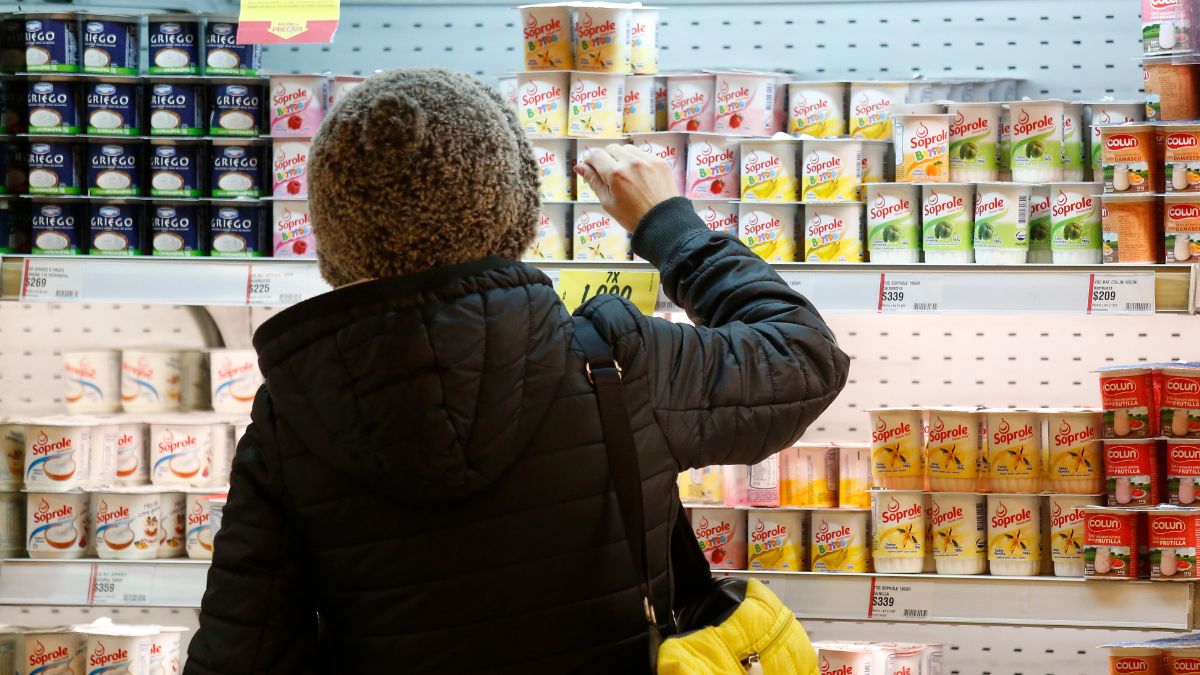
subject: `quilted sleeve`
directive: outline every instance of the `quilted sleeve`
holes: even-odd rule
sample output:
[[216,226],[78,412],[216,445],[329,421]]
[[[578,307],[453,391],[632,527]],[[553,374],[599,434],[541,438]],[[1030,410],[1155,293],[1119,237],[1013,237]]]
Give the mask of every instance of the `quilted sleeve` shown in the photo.
[[232,469],[230,491],[220,530],[214,542],[214,554],[199,619],[199,629],[189,647],[184,675],[303,675],[316,669],[317,614],[312,604],[313,593],[303,577],[297,534],[286,513],[270,431],[269,398],[264,387],[256,398],[253,422],[238,447]]
[[846,383],[850,359],[838,346],[831,330],[808,300],[790,288],[771,267],[735,238],[707,230],[686,199],[676,198],[659,204],[645,216],[634,235],[634,250],[660,269],[665,294],[692,317],[695,327],[652,318],[642,319],[641,334],[648,354],[651,401],[656,418],[681,469],[714,465],[755,463],[795,441],[834,400]]

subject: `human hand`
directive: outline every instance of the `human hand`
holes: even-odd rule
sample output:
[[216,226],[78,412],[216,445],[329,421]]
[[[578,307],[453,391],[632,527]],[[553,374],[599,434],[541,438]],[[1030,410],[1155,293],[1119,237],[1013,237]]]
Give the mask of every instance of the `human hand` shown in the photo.
[[679,196],[675,178],[667,161],[630,145],[611,144],[602,149],[596,149],[580,159],[574,168],[575,173],[583,177],[588,182],[604,210],[616,219],[624,229],[632,233],[649,210],[661,202],[673,197]]

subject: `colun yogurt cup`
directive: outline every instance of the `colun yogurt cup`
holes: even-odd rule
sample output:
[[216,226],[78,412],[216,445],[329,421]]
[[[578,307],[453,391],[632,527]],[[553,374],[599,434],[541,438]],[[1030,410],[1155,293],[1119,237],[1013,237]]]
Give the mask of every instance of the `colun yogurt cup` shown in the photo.
[[92,529],[96,543],[98,556],[102,559],[137,560],[157,558],[161,523],[160,499],[158,493],[147,489],[128,488],[123,490],[112,489],[92,494]]
[[316,133],[326,114],[326,106],[329,99],[330,77],[323,75],[271,75],[266,99],[268,108],[268,127],[272,136],[311,136]]
[[63,675],[87,672],[84,659],[85,639],[83,635],[66,629],[24,634],[24,663],[25,673],[43,675]]
[[929,524],[933,537],[932,545],[937,574],[982,574],[987,569],[987,533],[986,529],[987,509],[985,496],[974,492],[941,492],[932,494],[929,518]]
[[120,420],[116,444],[116,460],[114,484],[124,486],[149,485],[149,465],[147,448],[148,428],[145,423]]
[[986,451],[991,489],[997,492],[1008,493],[1030,494],[1039,492],[1044,465],[1042,435],[1042,420],[1037,412],[1029,410],[985,409]]
[[702,219],[709,230],[724,233],[736,238],[738,234],[739,216],[737,202],[721,200],[692,200],[693,208],[697,215]]
[[735,72],[719,72],[715,74],[714,97],[715,102],[714,127],[715,133],[749,136],[769,136],[777,131],[783,131],[775,123],[776,75],[769,73]]
[[803,201],[857,201],[859,188],[863,177],[863,143],[858,140],[803,140],[799,157],[801,172],[801,197]]
[[80,244],[81,239],[79,229],[82,219],[79,208],[80,204],[64,201],[36,200],[31,203],[32,251],[35,255],[41,253],[63,255],[76,255],[86,251],[86,247]]
[[793,202],[799,199],[796,163],[800,146],[798,142],[790,140],[747,140],[741,144],[741,164],[740,175],[742,200],[747,201],[780,202]]
[[806,524],[807,514],[797,511],[751,510],[747,518],[747,543],[748,569],[761,570],[805,571],[808,561],[807,550],[808,536]]
[[1102,231],[1103,243],[1103,263],[1132,263],[1153,264],[1159,261],[1158,249],[1163,237],[1160,231],[1162,198],[1151,194],[1104,194],[1101,198]]
[[624,117],[624,108],[625,76],[600,73],[592,73],[573,71],[570,77],[568,100],[568,135],[574,137],[599,137],[604,138],[618,136],[623,129]]
[[1162,379],[1160,425],[1163,435],[1174,438],[1200,439],[1200,366],[1193,365],[1172,366],[1162,369],[1161,374]]
[[1200,461],[1200,439],[1168,439],[1166,443],[1167,485],[1169,503],[1173,505],[1191,506],[1200,505]]
[[236,201],[213,202],[210,211],[210,255],[214,257],[233,258],[262,257],[267,251],[266,223],[265,208],[261,203]]
[[264,146],[257,141],[245,140],[223,139],[213,141],[209,155],[209,160],[211,165],[210,180],[211,197],[219,199],[244,198],[258,198],[264,194],[263,186]]
[[193,201],[156,201],[151,204],[150,230],[152,249],[152,255],[168,257],[193,257],[206,255],[209,246],[207,242],[208,230],[201,225],[205,220],[205,207]]
[[870,509],[870,496],[868,491],[872,486],[872,469],[871,446],[861,443],[838,443],[838,468],[839,474],[838,503],[843,508]]
[[233,349],[222,349],[211,352],[209,362],[210,366],[211,400],[213,410],[219,413],[242,414],[249,414],[256,394],[263,383],[263,379],[258,367],[257,353],[253,350]]
[[1147,513],[1149,542],[1150,576],[1152,580],[1173,581],[1190,581],[1199,577],[1196,568],[1198,530],[1200,530],[1200,508],[1160,507]]
[[536,236],[523,257],[534,260],[570,260],[570,244],[572,236],[571,205],[567,203],[552,203],[542,202],[539,211],[539,219]]
[[688,138],[686,184],[685,196],[692,198],[725,198],[736,199],[739,193],[740,143],[736,138],[711,134],[690,134]]
[[794,135],[801,135],[819,138],[837,138],[847,133],[846,115],[846,102],[848,94],[849,82],[792,82],[787,84],[788,92],[788,132]]
[[691,523],[694,534],[704,555],[712,569],[747,569],[746,543],[747,511],[727,509],[694,508],[691,514]]
[[1048,503],[1050,522],[1050,551],[1054,569],[1054,575],[1060,577],[1084,577],[1084,512],[1077,507],[1084,506],[1102,506],[1103,496],[1050,494]]
[[120,386],[120,352],[112,350],[63,352],[65,385],[64,398],[68,412],[72,414],[117,412],[121,409]]
[[1145,104],[1141,102],[1095,101],[1087,104],[1090,110],[1089,120],[1090,131],[1089,154],[1094,177],[1102,176],[1102,165],[1101,161],[1102,147],[1101,131],[1104,126],[1118,124],[1141,122],[1145,117]]
[[1143,526],[1141,512],[1130,509],[1117,509],[1102,507],[1082,507],[1084,514],[1084,578],[1099,577],[1117,579],[1138,579],[1141,565],[1140,532]]
[[1102,432],[1103,420],[1100,410],[1074,409],[1055,409],[1044,413],[1047,432],[1048,463],[1047,472],[1047,484],[1052,492],[1067,494],[1098,494],[1104,492]]
[[920,409],[889,408],[868,410],[872,431],[871,447],[872,459],[872,476],[874,484],[885,489],[908,490],[919,490],[924,488],[924,460],[925,454],[922,413]]
[[1053,264],[1099,264],[1103,258],[1102,245],[1103,245],[1099,196],[1102,189],[1097,183],[1086,182],[1074,183],[1050,183],[1050,245]]
[[524,65],[526,70],[560,70],[573,68],[575,64],[571,26],[570,6],[566,5],[529,5],[520,7],[524,44]]
[[1011,183],[978,183],[976,190],[975,219],[973,244],[976,262],[984,264],[1022,264],[1027,261],[1029,248],[1029,205],[1032,194],[1031,186]]
[[88,143],[88,195],[93,196],[138,196],[142,193],[140,164],[141,148],[137,144],[106,141]]
[[180,557],[185,555],[187,496],[181,492],[162,492],[160,496],[160,512],[162,516],[158,554],[158,559]]
[[24,483],[27,488],[60,491],[86,487],[89,482],[92,437],[91,428],[95,421],[90,418],[54,418],[42,420],[30,420],[24,427],[25,444],[24,453]]
[[739,219],[738,236],[742,242],[760,257],[769,262],[794,262],[796,258],[796,222],[799,212],[797,204],[774,204],[741,202],[738,206]]
[[538,166],[539,188],[540,197],[544,201],[571,201],[575,198],[572,147],[573,141],[567,139],[531,137],[529,141]]
[[0,489],[7,490],[19,490],[24,484],[23,476],[24,468],[25,438],[24,425],[14,419],[0,421]]
[[1010,103],[1011,135],[1010,165],[1014,181],[1022,183],[1041,183],[1063,180],[1063,124],[1064,102],[1053,100],[1043,101],[1022,101]]
[[876,140],[892,140],[891,107],[906,100],[908,87],[907,83],[867,82],[852,82],[850,86],[849,107],[849,132],[852,137]]
[[[26,497],[18,492],[0,493],[0,555],[7,557],[17,557],[25,554],[25,521]],[[0,646],[0,655],[4,651]]]
[[624,99],[623,120],[623,133],[647,133],[656,131],[655,90],[655,77],[651,75],[627,76]]
[[714,127],[714,114],[715,76],[708,74],[688,74],[684,75],[668,75],[667,81],[668,129],[673,131],[712,132]]
[[28,132],[35,134],[63,134],[70,135],[79,134],[82,128],[79,115],[79,85],[78,80],[65,77],[55,77],[49,76],[30,80],[27,85]]
[[1139,439],[1135,440],[1107,440],[1103,441],[1105,474],[1107,485],[1108,505],[1115,507],[1140,506],[1153,506],[1160,503],[1161,484],[1159,468],[1161,445],[1157,439]]
[[139,59],[139,32],[140,18],[129,16],[106,16],[90,15],[83,21],[82,40],[83,53],[82,58],[83,72],[95,74],[136,75],[140,74]]
[[203,136],[207,130],[206,120],[202,114],[202,87],[192,80],[180,79],[178,80],[156,81],[148,86],[148,105],[150,134],[156,136]]
[[901,184],[874,183],[865,185],[866,209],[867,245],[871,263],[915,263],[920,261],[921,234],[920,217],[920,187],[913,184]]
[[1155,129],[1164,136],[1162,145],[1165,179],[1165,191],[1169,193],[1176,192],[1200,192],[1200,125],[1190,124],[1168,125],[1165,130]]
[[67,141],[51,140],[44,142],[34,142],[29,145],[28,162],[28,190],[30,194],[49,195],[78,195],[83,194],[82,145]]
[[578,6],[573,26],[575,50],[575,65],[579,70],[623,74],[631,72],[631,64],[633,12],[631,6],[619,5],[582,4]]
[[898,114],[894,113],[892,119],[896,161],[896,182],[947,182],[949,178],[950,125],[953,116],[941,114]]
[[1141,5],[1143,53],[1149,55],[1191,52],[1196,46],[1196,8],[1194,3],[1184,0],[1142,0]]
[[666,161],[673,171],[680,194],[686,193],[687,184],[687,168],[688,135],[681,132],[662,132],[651,134],[632,134],[632,143],[641,149]]
[[154,197],[171,197],[194,198],[203,196],[202,174],[201,167],[205,162],[204,155],[204,145],[194,141],[171,141],[155,140],[148,150],[149,178],[150,195]]
[[1167,263],[1189,263],[1200,262],[1200,195],[1188,194],[1169,194],[1164,197],[1164,247],[1166,254],[1165,259]]
[[872,552],[875,571],[882,573],[921,573],[927,553],[925,549],[927,521],[928,515],[925,510],[923,493],[914,491],[873,491],[873,547]]
[[657,36],[659,9],[651,7],[634,7],[632,15],[631,44],[631,68],[634,73],[652,75],[658,72],[658,59]]
[[152,75],[197,75],[201,72],[199,47],[200,41],[200,18],[190,14],[160,14],[148,16],[148,27],[149,57],[148,72]]
[[973,237],[975,206],[975,186],[970,184],[949,183],[951,184],[922,185],[922,226],[923,236],[922,247],[926,263],[936,264],[970,263],[974,261]]
[[182,382],[182,369],[179,352],[154,350],[124,350],[122,354],[121,371],[121,396],[123,409],[127,412],[139,413],[170,412],[179,410]]
[[36,13],[25,15],[24,28],[25,49],[24,66],[27,72],[65,72],[72,73],[80,71],[80,56],[78,31],[78,15],[73,13]]
[[87,81],[85,85],[85,116],[87,133],[93,135],[138,136],[142,130],[140,122],[140,90],[136,80],[120,80],[114,79],[110,81]]
[[307,168],[312,140],[305,138],[288,139],[276,139],[272,142],[271,155],[271,171],[272,193],[274,197],[306,198],[308,194],[308,183],[309,177]]
[[823,508],[835,508],[838,504],[838,449],[832,445],[810,444],[799,444],[782,451],[780,455],[781,469],[781,501],[784,506]]
[[1098,370],[1104,423],[1103,437],[1107,439],[1131,438],[1136,439],[1149,438],[1157,435],[1158,407],[1155,401],[1153,378],[1150,370],[1142,367],[1114,366]]
[[26,549],[30,557],[36,559],[77,559],[83,557],[88,547],[89,495],[81,491],[71,492],[26,492]]
[[261,68],[262,54],[262,46],[257,44],[242,44],[237,41],[238,24],[235,18],[210,17],[205,25],[204,35],[206,50],[206,62],[205,73],[209,75],[248,76],[256,76]]
[[828,509],[812,511],[810,552],[812,557],[811,572],[869,572],[868,533],[870,513],[865,510]]
[[949,154],[949,180],[955,182],[994,181],[999,178],[998,156],[999,152],[1000,105],[996,103],[966,103],[952,102],[947,105],[947,112],[951,117],[949,128],[950,137]]
[[1164,655],[1164,661],[1165,675],[1193,675],[1200,672],[1200,648],[1192,647],[1169,648]]
[[213,553],[213,533],[210,526],[211,514],[211,500],[227,498],[227,493],[218,493],[189,491],[187,495],[186,526],[186,552],[189,559],[211,560]]
[[210,82],[209,99],[209,133],[213,136],[257,137],[262,131],[262,103],[264,98],[262,86],[239,80],[219,81]]
[[517,74],[517,114],[525,133],[549,136],[566,136],[568,127],[568,88],[570,83],[571,73],[563,71],[527,72]]
[[1145,124],[1127,124],[1105,127],[1101,130],[1103,179],[1105,192],[1128,193],[1153,193],[1159,191],[1162,181],[1161,167],[1159,162],[1155,127]]
[[980,483],[980,469],[983,464],[983,416],[974,408],[933,408],[928,410],[928,422],[925,428],[927,458],[930,489],[935,492],[945,491],[960,492],[978,490]]
[[1034,576],[1038,574],[1042,553],[1042,540],[1041,497],[1034,495],[988,494],[987,499],[987,515],[988,559],[991,574],[999,576]]
[[859,202],[807,202],[804,206],[804,258],[806,262],[863,263],[863,231],[862,227],[863,205]]
[[1051,236],[1052,227],[1051,220],[1051,187],[1047,185],[1032,185],[1029,206],[1029,248],[1027,262],[1034,264],[1045,264],[1052,263],[1053,259]]
[[316,244],[312,226],[308,201],[274,201],[273,206],[273,220],[272,235],[273,257],[316,259]]
[[210,425],[198,424],[183,417],[176,420],[157,420],[151,423],[149,440],[150,452],[150,480],[155,486],[168,487],[209,486],[213,450],[212,429]]
[[1084,181],[1086,165],[1084,147],[1083,114],[1083,104],[1077,103],[1065,103],[1063,110],[1063,181]]
[[574,260],[628,260],[632,259],[631,235],[610,215],[597,204],[576,203],[574,207],[572,246]]

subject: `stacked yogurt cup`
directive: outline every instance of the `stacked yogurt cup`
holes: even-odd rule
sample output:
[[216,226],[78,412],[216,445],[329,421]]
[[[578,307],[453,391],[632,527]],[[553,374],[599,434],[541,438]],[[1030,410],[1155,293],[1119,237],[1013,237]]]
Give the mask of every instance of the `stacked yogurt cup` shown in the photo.
[[189,631],[186,627],[118,624],[106,617],[89,624],[49,627],[0,626],[0,671],[13,673],[34,672],[50,672],[77,673],[92,672],[96,666],[103,672],[140,673],[171,673],[180,671],[183,653],[182,636]]

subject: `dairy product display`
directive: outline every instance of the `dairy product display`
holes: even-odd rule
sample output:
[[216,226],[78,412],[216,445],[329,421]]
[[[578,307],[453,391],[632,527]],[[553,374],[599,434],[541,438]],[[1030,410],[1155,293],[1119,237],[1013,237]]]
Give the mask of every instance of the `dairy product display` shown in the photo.
[[926,531],[929,526],[929,514],[926,509],[924,495],[918,491],[878,491],[873,493],[872,558],[876,571],[883,573],[918,573],[922,571],[928,552],[926,548]]

